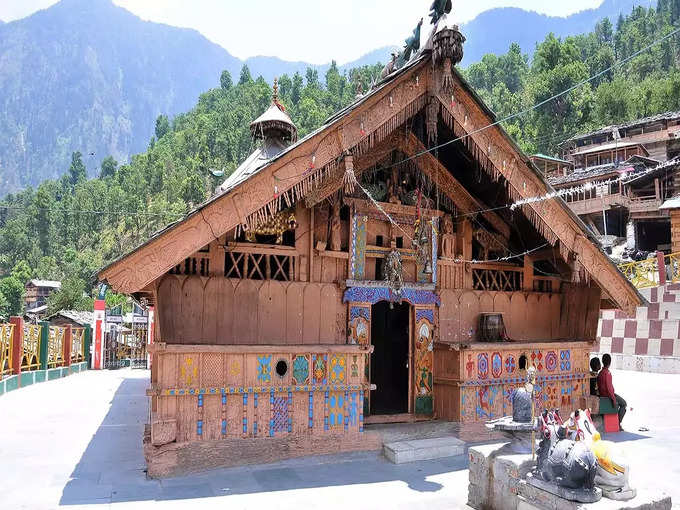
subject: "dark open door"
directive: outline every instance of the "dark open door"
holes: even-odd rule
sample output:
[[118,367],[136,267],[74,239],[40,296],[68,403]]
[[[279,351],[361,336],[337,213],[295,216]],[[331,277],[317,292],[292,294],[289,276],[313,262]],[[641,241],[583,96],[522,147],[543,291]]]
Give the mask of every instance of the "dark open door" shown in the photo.
[[407,303],[399,304],[395,303],[391,309],[389,302],[379,302],[372,306],[371,319],[371,337],[374,350],[371,356],[370,367],[371,383],[376,385],[376,390],[371,392],[370,407],[370,414],[400,414],[408,412],[409,376],[409,325],[410,307]]

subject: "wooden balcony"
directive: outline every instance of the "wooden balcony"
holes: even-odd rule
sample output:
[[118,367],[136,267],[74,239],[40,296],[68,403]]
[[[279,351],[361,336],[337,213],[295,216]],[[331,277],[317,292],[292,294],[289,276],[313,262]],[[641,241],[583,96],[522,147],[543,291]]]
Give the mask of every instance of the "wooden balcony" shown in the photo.
[[582,200],[569,201],[568,204],[574,213],[578,215],[582,215],[600,212],[611,209],[615,207],[628,207],[630,200],[628,197],[619,193],[615,193]]
[[647,216],[651,215],[654,216],[666,216],[668,215],[667,211],[660,211],[659,209],[665,200],[652,195],[650,196],[637,197],[629,199],[629,203],[628,207],[631,214],[641,214]]

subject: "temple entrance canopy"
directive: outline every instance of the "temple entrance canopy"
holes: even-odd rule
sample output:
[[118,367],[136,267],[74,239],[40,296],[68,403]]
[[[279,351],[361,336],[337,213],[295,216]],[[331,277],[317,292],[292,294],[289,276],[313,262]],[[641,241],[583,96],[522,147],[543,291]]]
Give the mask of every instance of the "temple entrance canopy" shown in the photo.
[[[425,48],[419,50],[413,37],[400,57],[386,67],[380,82],[302,141],[275,93],[270,108],[250,126],[257,149],[218,189],[213,197],[181,220],[98,273],[114,290],[142,296],[155,303],[158,317],[152,372],[151,460],[165,448],[201,448],[200,442],[248,440],[250,460],[262,458],[279,441],[296,441],[301,452],[364,448],[374,440],[364,429],[364,409],[372,413],[478,422],[505,413],[508,395],[523,376],[517,362],[521,356],[535,366],[544,389],[539,406],[567,407],[582,397],[590,343],[595,339],[600,303],[605,298],[629,314],[642,299],[594,242],[585,227],[553,191],[454,67],[462,57],[463,36],[439,14]],[[481,313],[502,315],[508,342],[491,344],[480,341],[478,326]]]

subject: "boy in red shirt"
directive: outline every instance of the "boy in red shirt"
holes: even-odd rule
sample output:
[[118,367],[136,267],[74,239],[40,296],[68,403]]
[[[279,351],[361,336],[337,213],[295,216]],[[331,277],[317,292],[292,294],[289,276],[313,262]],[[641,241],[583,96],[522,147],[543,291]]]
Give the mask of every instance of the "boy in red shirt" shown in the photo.
[[600,397],[608,397],[611,401],[614,408],[618,409],[619,427],[623,430],[620,425],[623,418],[625,416],[627,404],[623,398],[615,393],[612,382],[612,376],[609,370],[611,362],[611,358],[610,354],[604,354],[602,357],[602,363],[603,367],[597,378],[597,385]]

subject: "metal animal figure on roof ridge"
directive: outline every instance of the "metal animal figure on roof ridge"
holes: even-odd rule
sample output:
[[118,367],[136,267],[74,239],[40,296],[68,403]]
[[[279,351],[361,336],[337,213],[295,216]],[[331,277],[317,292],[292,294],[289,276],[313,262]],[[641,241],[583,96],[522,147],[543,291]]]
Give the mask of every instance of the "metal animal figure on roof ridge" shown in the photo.
[[405,40],[405,48],[398,54],[394,67],[395,70],[402,67],[411,59],[412,53],[417,52],[420,48],[421,27],[423,22],[423,18],[421,18],[411,36]]
[[436,25],[439,20],[443,15],[451,12],[452,8],[452,0],[434,0],[430,8],[431,24]]

